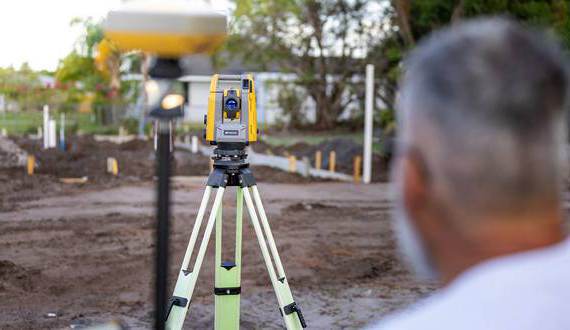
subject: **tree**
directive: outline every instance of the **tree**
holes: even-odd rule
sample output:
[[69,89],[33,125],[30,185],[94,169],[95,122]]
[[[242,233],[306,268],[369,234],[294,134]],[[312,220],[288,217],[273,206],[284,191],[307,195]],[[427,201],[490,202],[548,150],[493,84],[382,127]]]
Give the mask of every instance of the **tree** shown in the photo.
[[486,15],[506,14],[528,24],[547,28],[560,37],[566,46],[570,48],[570,6],[568,0],[417,0],[372,0],[235,0],[234,18],[231,24],[232,35],[224,50],[216,56],[214,63],[221,67],[230,55],[239,57],[247,64],[258,70],[277,69],[282,72],[293,73],[296,77],[293,83],[303,88],[314,101],[317,109],[317,128],[331,129],[340,119],[349,101],[364,99],[363,84],[355,81],[355,77],[362,77],[365,63],[373,63],[376,68],[376,93],[389,111],[393,110],[399,78],[403,69],[402,60],[419,40],[434,30],[460,21],[465,18]]
[[552,0],[548,1],[528,0],[424,0],[420,1],[406,0],[392,0],[382,16],[391,20],[390,27],[386,29],[385,39],[372,48],[368,56],[371,62],[378,63],[377,78],[379,85],[377,95],[382,99],[389,109],[393,109],[395,93],[402,68],[401,62],[405,55],[415,46],[416,42],[433,31],[447,25],[457,23],[463,19],[485,15],[508,15],[526,24],[546,29],[557,35],[567,49],[570,48],[570,5],[568,0]]
[[27,63],[23,63],[18,70],[12,67],[4,68],[0,68],[0,93],[4,96],[6,100],[14,102],[18,105],[19,110],[24,110],[37,109],[49,99],[52,91],[50,86],[45,86],[40,79],[40,73],[32,70]]
[[401,0],[392,0],[392,6],[396,25],[399,27],[399,34],[406,46],[413,46],[414,42],[434,30],[448,24],[457,22],[464,18],[486,15],[508,15],[522,22],[550,30],[557,34],[566,47],[570,47],[570,5],[568,0],[442,0],[425,0],[421,1]]
[[[132,71],[134,66],[140,66],[139,54],[123,54],[105,37],[100,23],[89,18],[84,20],[80,19],[73,19],[70,25],[82,25],[83,32],[76,42],[75,48],[60,63],[55,74],[57,81],[71,86],[67,95],[67,105],[76,104],[86,97],[93,98],[95,109],[98,113],[99,120],[104,123],[109,123],[115,121],[119,105],[123,103],[123,98],[128,95],[133,86],[120,80],[122,74],[121,67]],[[132,65],[122,65],[126,63]]]
[[[316,104],[316,128],[327,129],[335,126],[347,106],[354,98],[354,91],[350,88],[354,78],[363,74],[365,62],[363,56],[377,38],[380,28],[381,22],[371,19],[375,2],[359,0],[237,0],[234,18],[231,27],[234,33],[227,44],[226,51],[232,56],[239,56],[248,64],[262,70],[277,66],[280,71],[295,74],[294,84],[303,87]],[[217,63],[223,63],[224,59],[217,57]]]

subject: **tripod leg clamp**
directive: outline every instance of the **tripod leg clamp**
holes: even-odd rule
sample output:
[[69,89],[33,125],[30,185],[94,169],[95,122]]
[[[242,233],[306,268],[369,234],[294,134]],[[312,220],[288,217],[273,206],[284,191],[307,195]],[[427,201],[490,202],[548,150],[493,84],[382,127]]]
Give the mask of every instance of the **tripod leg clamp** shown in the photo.
[[228,176],[225,171],[225,170],[218,168],[214,168],[212,172],[210,174],[207,181],[207,186],[210,186],[216,188],[222,187],[225,188],[228,182]]
[[214,294],[217,295],[239,295],[241,292],[241,287],[228,287],[226,288],[214,288]]
[[[297,313],[298,316],[301,324],[302,328],[307,328],[306,322],[300,308],[298,306],[295,302],[292,302],[292,303],[283,307],[283,312],[284,310],[285,315],[289,315],[293,313]],[[280,311],[281,313],[281,309],[279,309]]]
[[240,184],[242,188],[249,187],[256,185],[256,181],[250,168],[242,168],[240,174]]
[[177,296],[172,296],[169,301],[169,305],[168,310],[166,316],[166,320],[164,321],[168,320],[168,317],[173,307],[173,306],[186,307],[186,306],[188,303],[188,299],[186,298],[181,297]]

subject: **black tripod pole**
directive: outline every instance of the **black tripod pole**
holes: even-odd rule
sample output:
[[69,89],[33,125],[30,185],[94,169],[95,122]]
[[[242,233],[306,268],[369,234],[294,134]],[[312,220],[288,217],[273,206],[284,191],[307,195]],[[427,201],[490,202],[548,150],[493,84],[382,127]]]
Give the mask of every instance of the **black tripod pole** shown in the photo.
[[170,183],[171,159],[170,122],[167,120],[159,120],[157,123],[158,136],[157,147],[157,213],[155,269],[155,329],[160,330],[165,329],[167,296],[168,259],[169,255],[169,229],[170,207]]

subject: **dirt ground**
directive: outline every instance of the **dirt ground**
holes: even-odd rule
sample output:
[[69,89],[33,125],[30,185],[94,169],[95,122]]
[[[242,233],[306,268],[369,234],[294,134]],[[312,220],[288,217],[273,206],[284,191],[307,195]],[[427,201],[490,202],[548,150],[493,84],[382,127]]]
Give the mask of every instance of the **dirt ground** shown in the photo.
[[[90,136],[71,139],[67,152],[55,150],[42,151],[38,141],[20,138],[14,140],[27,152],[36,156],[38,163],[35,176],[26,176],[22,168],[0,170],[0,329],[51,329],[82,328],[116,319],[131,329],[149,328],[152,321],[151,289],[154,218],[154,154],[151,142],[135,141],[119,145],[94,141]],[[254,170],[293,292],[311,329],[356,329],[416,300],[434,289],[434,283],[417,283],[398,260],[389,221],[391,202],[388,184],[356,185],[349,183],[317,182],[292,174],[265,167],[253,167]],[[173,285],[194,222],[209,166],[209,158],[177,150],[175,156],[173,205],[171,285]],[[242,329],[282,329],[282,321],[254,233],[245,214],[242,281]],[[213,327],[213,243],[210,242],[208,254],[200,277],[186,325],[190,329],[209,329]],[[232,245],[233,218],[235,211],[233,196],[225,196],[224,237]],[[105,173],[107,156],[118,158],[120,173],[117,177]],[[86,184],[63,184],[59,177],[89,177]]]
[[[14,199],[10,207],[0,212],[0,329],[48,329],[79,328],[116,319],[133,329],[149,328],[152,320],[151,291],[152,270],[154,195],[152,181],[137,181],[90,189],[64,188],[52,196]],[[416,282],[397,260],[389,219],[391,201],[386,184],[362,185],[339,183],[285,184],[261,183],[260,188],[293,293],[312,329],[354,329],[412,302],[433,290],[434,284]],[[282,329],[282,322],[253,230],[244,215],[244,233],[242,287],[242,329]],[[175,279],[197,210],[204,179],[175,179],[171,285]],[[213,243],[211,242],[186,324],[187,329],[208,329],[213,327]],[[224,233],[229,233],[233,227],[233,196],[226,196]]]

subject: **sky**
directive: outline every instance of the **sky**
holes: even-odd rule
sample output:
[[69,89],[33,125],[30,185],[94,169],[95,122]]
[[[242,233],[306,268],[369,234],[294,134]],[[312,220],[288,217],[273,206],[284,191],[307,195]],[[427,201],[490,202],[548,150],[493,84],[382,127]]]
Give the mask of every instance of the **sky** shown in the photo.
[[70,27],[70,21],[75,17],[86,17],[103,18],[109,10],[120,5],[121,0],[0,0],[0,7],[0,52],[0,67],[13,66],[18,67],[24,62],[28,62],[33,69],[38,70],[44,69],[53,70],[57,67],[58,61],[71,51],[75,42],[81,31],[80,26]]
[[[35,70],[55,70],[59,61],[73,49],[74,44],[81,32],[81,26],[70,27],[70,21],[76,17],[92,17],[96,19],[105,17],[108,11],[119,6],[123,2],[120,0],[0,0],[0,61],[0,67],[6,67],[12,65],[17,68],[25,61]],[[217,6],[223,5],[224,1],[212,1]]]

